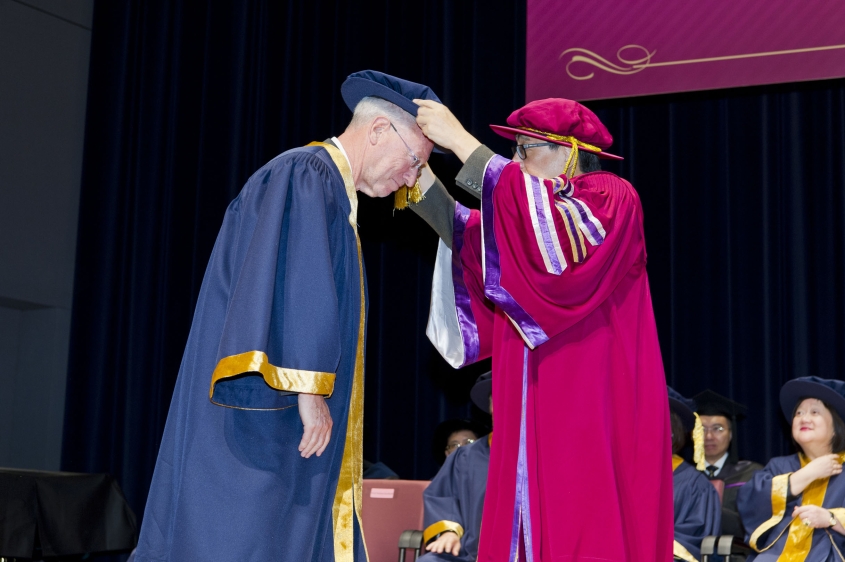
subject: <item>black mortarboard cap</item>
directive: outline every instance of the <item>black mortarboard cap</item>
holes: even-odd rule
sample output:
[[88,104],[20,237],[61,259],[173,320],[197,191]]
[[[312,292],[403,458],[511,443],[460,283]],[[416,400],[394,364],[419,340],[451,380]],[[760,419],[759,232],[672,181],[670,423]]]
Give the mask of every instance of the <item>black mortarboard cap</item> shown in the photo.
[[747,410],[745,406],[734,401],[711,390],[707,389],[693,397],[698,408],[696,412],[700,415],[709,415],[707,416],[720,415],[732,419],[740,419],[744,418]]

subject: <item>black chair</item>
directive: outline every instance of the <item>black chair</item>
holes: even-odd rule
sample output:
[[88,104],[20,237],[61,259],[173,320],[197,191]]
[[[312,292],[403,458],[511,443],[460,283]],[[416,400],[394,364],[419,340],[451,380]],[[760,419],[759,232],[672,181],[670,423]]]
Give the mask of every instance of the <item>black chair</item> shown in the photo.
[[398,546],[399,548],[399,562],[406,562],[406,553],[408,549],[414,549],[414,562],[419,558],[423,544],[423,532],[419,530],[406,530],[401,533]]
[[703,539],[701,547],[702,562],[709,562],[711,556],[715,554],[723,557],[724,562],[744,562],[754,551],[739,538],[732,535],[723,535],[719,536],[708,536]]

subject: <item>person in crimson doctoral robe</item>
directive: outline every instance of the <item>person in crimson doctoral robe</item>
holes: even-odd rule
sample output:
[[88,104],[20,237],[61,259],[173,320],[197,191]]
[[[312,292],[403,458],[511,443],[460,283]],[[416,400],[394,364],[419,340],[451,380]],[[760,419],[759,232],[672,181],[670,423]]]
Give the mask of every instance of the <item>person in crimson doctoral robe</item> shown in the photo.
[[[474,562],[477,557],[479,539],[490,455],[490,443],[492,438],[490,434],[458,448],[450,455],[423,494],[424,504],[424,542],[427,553],[419,558],[419,562]],[[492,372],[480,376],[473,387],[471,397],[477,407],[491,414]]]
[[[672,388],[668,387],[672,432],[672,456],[674,511],[674,535],[673,554],[675,559],[690,562],[697,562],[701,557],[701,542],[707,536],[720,534],[721,521],[721,502],[717,491],[704,474],[685,461],[679,454],[686,444],[686,436],[694,430],[696,419],[695,402],[685,398]],[[699,448],[703,448],[703,444],[698,441]],[[699,458],[700,464],[704,464],[703,459]]]
[[789,380],[781,389],[780,402],[784,416],[791,421],[792,438],[799,452],[792,455],[773,458],[739,490],[737,501],[738,510],[748,534],[746,540],[757,553],[749,558],[749,562],[799,561],[816,562],[841,562],[845,556],[845,478],[842,474],[845,448],[845,381],[809,376]]
[[673,518],[670,432],[666,385],[648,283],[642,207],[632,184],[600,168],[599,158],[615,158],[604,151],[613,139],[592,111],[572,100],[549,99],[532,102],[510,114],[507,126],[493,126],[495,132],[517,141],[512,160],[494,154],[468,133],[445,106],[421,100],[417,122],[431,141],[453,151],[464,164],[455,182],[481,197],[480,212],[456,203],[427,167],[420,180],[426,197],[412,207],[441,235],[433,281],[428,336],[443,357],[456,368],[493,355],[493,404],[498,422],[493,439],[478,561],[513,561],[523,550],[528,561],[579,560],[649,561],[671,560]]
[[380,198],[392,194],[400,185],[416,183],[419,169],[434,147],[413,121],[417,106],[410,100],[418,96],[437,98],[427,87],[377,72],[365,71],[350,75],[340,91],[354,114],[349,127],[337,138],[284,152],[259,169],[229,206],[206,271],[166,423],[134,558],[135,562],[237,561],[320,562],[367,560],[360,524],[366,283],[357,231],[357,191]]

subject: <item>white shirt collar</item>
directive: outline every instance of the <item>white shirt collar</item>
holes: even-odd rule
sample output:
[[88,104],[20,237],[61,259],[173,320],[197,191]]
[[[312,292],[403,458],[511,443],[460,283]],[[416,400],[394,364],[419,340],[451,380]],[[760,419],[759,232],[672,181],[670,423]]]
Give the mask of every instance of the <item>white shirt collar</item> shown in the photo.
[[[711,465],[717,467],[716,473],[715,471],[714,476],[718,476],[727,460],[730,453],[726,452],[719,460]],[[707,466],[711,466],[709,462]]]

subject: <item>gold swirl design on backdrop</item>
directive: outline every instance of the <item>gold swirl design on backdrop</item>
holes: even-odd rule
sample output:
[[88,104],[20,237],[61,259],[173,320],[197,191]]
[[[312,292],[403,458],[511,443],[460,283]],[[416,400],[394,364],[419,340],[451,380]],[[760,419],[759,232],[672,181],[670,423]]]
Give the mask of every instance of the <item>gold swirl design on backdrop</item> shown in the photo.
[[[595,75],[594,71],[587,74],[575,73],[570,67],[576,63],[585,63],[608,73],[620,75],[629,75],[638,73],[647,68],[744,59],[845,49],[845,44],[764,52],[659,62],[651,62],[657,51],[649,51],[644,47],[637,45],[627,45],[620,48],[616,54],[619,64],[610,61],[592,51],[581,48],[571,48],[563,51],[558,58],[562,59],[568,55],[572,55],[566,66],[567,73],[573,80],[591,80]],[[636,55],[626,54],[627,51],[636,51]],[[632,56],[637,58],[628,58]]]
[[[637,45],[627,45],[622,47],[617,51],[616,56],[620,64],[614,63],[592,51],[581,48],[571,48],[564,51],[558,58],[561,59],[568,55],[572,55],[566,66],[567,75],[576,80],[588,80],[594,77],[595,73],[591,71],[587,74],[577,74],[572,71],[572,65],[578,63],[585,63],[609,73],[620,75],[628,75],[640,72],[649,66],[652,58],[657,50],[649,52],[645,47]],[[634,51],[638,54],[629,59],[630,55],[625,56],[627,51]]]

